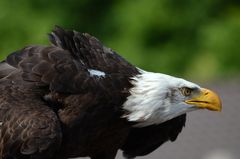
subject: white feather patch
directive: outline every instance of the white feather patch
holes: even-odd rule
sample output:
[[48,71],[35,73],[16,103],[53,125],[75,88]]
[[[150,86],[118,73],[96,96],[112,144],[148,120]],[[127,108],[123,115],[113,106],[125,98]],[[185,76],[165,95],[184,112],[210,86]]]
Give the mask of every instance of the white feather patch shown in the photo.
[[92,69],[88,69],[88,71],[90,74],[90,76],[96,76],[101,77],[105,77],[106,74],[104,74],[106,73],[98,70]]

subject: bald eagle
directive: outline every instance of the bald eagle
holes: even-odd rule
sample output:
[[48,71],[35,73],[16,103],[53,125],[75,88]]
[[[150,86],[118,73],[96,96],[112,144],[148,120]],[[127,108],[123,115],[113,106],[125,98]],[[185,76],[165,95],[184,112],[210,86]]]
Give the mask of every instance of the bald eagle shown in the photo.
[[98,40],[89,34],[65,30],[57,26],[49,36],[52,46],[29,46],[13,53],[0,63],[0,138],[0,159],[63,159],[88,156],[92,159],[114,159],[118,150],[122,150],[124,156],[128,159],[146,155],[150,153],[167,141],[175,141],[185,124],[186,113],[194,110],[205,109],[216,111],[221,111],[221,102],[217,94],[196,84],[182,79],[159,73],[148,72],[133,66],[111,49],[106,47]]

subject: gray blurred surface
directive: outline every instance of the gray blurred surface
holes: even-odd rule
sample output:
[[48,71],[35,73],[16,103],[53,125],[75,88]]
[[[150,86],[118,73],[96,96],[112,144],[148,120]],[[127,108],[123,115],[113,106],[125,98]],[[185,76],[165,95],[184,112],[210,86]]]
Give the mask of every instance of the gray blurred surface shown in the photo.
[[[240,159],[240,106],[239,102],[240,98],[240,80],[235,80],[233,81],[229,81],[217,82],[207,85],[202,85],[213,90],[217,92],[221,96],[223,104],[223,109],[221,113],[213,112],[204,110],[192,112],[188,114],[186,125],[182,132],[178,137],[177,141],[171,143],[169,142],[165,144],[149,155],[142,157],[137,157],[140,159]],[[118,159],[123,159],[121,152],[119,152],[117,158]]]

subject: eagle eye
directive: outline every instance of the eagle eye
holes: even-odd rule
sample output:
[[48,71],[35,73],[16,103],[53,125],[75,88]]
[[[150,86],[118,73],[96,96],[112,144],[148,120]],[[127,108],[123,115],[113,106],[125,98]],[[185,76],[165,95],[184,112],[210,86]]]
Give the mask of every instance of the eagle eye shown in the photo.
[[181,92],[184,96],[190,96],[193,90],[193,89],[187,87],[184,87],[180,88]]

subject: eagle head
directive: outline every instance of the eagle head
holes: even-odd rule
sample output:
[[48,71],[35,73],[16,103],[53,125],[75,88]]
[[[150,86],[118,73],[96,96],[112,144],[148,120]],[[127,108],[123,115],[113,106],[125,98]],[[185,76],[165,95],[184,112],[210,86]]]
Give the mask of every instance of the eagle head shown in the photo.
[[166,121],[178,116],[194,110],[205,109],[216,111],[221,111],[221,101],[218,95],[212,91],[201,87],[198,85],[180,78],[173,77],[165,74],[148,72],[141,70],[139,75],[132,77],[131,82],[133,86],[130,90],[130,94],[126,101],[123,105],[123,109],[127,112],[123,117],[127,118],[127,120],[133,122],[138,122],[135,126],[140,127],[147,126],[155,124],[159,124]]

